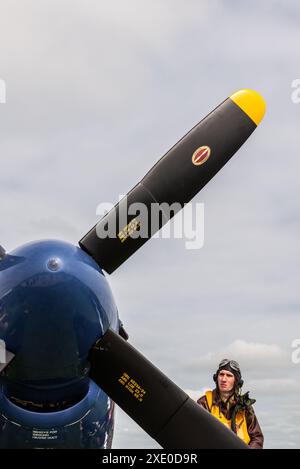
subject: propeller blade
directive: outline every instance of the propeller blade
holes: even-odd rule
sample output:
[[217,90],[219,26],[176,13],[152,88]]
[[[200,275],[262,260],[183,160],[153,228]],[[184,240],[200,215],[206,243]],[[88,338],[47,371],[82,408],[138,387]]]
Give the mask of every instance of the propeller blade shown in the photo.
[[187,449],[218,448],[226,448],[247,449],[247,445],[230,430],[197,404],[182,390],[127,342],[112,330],[108,329],[104,336],[94,345],[89,354],[89,360],[91,365],[90,376],[103,390],[114,401],[137,423],[154,439],[164,448],[174,449],[183,448]]
[[6,252],[4,248],[0,245],[0,261],[3,260],[6,254]]
[[8,254],[3,250],[1,255],[1,251],[0,253],[0,272],[15,266],[20,263],[24,262],[25,258],[19,256],[15,256]]
[[[240,90],[228,98],[184,136],[174,147],[170,149],[135,187],[79,241],[79,245],[103,268],[110,274],[135,252],[201,190],[229,160],[253,132],[263,117],[265,110],[265,102],[259,94],[251,90]],[[159,204],[163,204],[160,211]],[[144,204],[142,209],[140,204]]]

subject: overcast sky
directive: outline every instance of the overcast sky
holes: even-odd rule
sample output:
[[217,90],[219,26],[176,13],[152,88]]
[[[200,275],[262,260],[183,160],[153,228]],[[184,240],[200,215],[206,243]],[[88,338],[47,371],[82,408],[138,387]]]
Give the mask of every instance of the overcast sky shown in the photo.
[[[22,0],[0,0],[0,78],[6,82],[6,104],[0,104],[1,139],[0,206],[0,243],[9,250],[33,239],[57,238],[76,243],[97,220],[96,207],[101,202],[116,202],[121,194],[127,193],[171,146],[226,97],[241,88],[254,88],[265,97],[267,108],[265,119],[250,139],[227,165],[192,201],[205,203],[205,243],[201,250],[186,250],[185,240],[154,239],[150,241],[109,278],[122,319],[134,345],[182,388],[189,390],[194,397],[213,385],[212,375],[220,358],[229,357],[240,362],[247,391],[257,400],[255,408],[264,433],[266,447],[300,447],[300,365],[292,363],[292,341],[300,337],[299,266],[299,195],[299,133],[300,105],[292,102],[292,81],[300,77],[299,61],[300,43],[300,6],[298,1],[255,1],[249,2],[190,0]],[[114,448],[153,448],[158,446],[124,414],[117,412]]]

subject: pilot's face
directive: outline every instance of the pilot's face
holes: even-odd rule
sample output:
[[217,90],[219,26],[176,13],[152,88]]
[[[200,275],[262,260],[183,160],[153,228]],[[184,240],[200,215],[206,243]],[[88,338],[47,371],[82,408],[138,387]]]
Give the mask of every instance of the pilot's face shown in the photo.
[[235,381],[235,377],[234,374],[229,371],[225,370],[221,370],[218,375],[218,386],[220,391],[223,392],[229,392],[233,390]]

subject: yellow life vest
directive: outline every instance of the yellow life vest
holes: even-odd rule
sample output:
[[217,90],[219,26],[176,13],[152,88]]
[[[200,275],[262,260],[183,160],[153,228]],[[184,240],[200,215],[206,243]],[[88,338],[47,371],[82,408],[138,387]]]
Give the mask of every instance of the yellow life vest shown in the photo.
[[[250,441],[250,438],[248,432],[246,418],[245,414],[245,410],[240,410],[237,414],[235,420],[237,432],[237,436],[240,438],[248,445]],[[231,429],[231,421],[227,419],[223,413],[222,413],[217,405],[213,404],[212,391],[207,391],[205,395],[210,413],[230,429]]]

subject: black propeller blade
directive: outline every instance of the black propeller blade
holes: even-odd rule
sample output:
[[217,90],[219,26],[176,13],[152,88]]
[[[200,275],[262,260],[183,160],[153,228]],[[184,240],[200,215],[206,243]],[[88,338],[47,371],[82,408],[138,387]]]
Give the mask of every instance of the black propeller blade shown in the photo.
[[246,444],[214,417],[204,410],[183,391],[126,341],[113,331],[109,329],[90,351],[89,360],[91,364],[90,377],[135,421],[154,439],[164,448],[175,449],[181,448],[190,449],[220,448],[247,449]]
[[6,252],[4,248],[0,245],[0,261],[6,256]]
[[[265,104],[263,99],[256,91],[246,90],[241,90],[229,97],[212,112],[199,123],[174,146],[123,199],[88,232],[79,242],[80,246],[92,256],[102,268],[111,273],[126,260],[203,188],[236,152],[256,128],[265,113]],[[143,203],[147,211],[131,204]],[[160,211],[157,204],[164,204]],[[169,206],[175,203],[172,211]],[[151,207],[155,212],[151,213]]]

